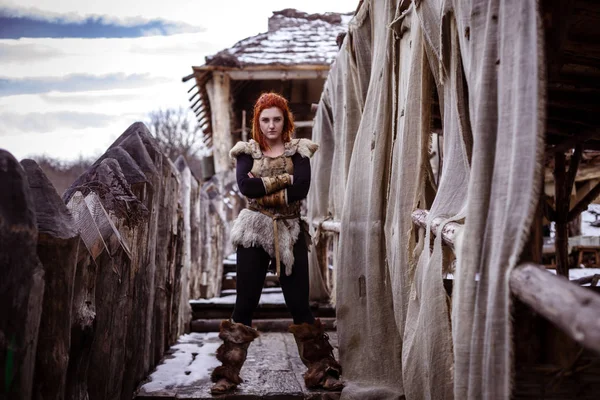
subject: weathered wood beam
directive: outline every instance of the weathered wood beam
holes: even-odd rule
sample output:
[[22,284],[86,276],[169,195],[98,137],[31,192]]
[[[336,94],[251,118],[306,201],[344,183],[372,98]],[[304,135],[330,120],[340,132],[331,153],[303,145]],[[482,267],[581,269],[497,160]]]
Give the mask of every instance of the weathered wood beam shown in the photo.
[[193,89],[197,87],[197,85],[195,84],[189,88],[187,92],[190,93]]
[[596,138],[600,135],[600,131],[597,129],[592,129],[577,134],[572,136],[571,138],[567,139],[560,143],[547,149],[549,151],[556,152],[554,153],[564,152],[574,147],[578,144],[584,143],[588,140]]
[[600,182],[598,182],[570,211],[569,211],[567,219],[571,221],[584,211],[587,209],[588,205],[592,203],[600,194]]
[[38,237],[37,252],[45,272],[45,286],[42,313],[40,323],[43,328],[43,333],[39,335],[36,356],[34,394],[33,398],[63,398],[65,392],[67,379],[67,370],[69,363],[69,350],[71,342],[71,319],[72,305],[79,239],[72,216],[50,181],[35,161],[27,159],[20,162],[26,173],[34,203],[34,209],[37,217]]
[[340,233],[341,231],[341,223],[340,221],[330,220],[320,221],[316,219],[312,221],[313,226],[316,227],[320,225],[322,231]]
[[558,0],[548,0],[541,3],[541,11],[543,16],[544,26],[546,34],[545,49],[548,67],[548,74],[550,81],[559,75],[561,67],[564,62],[563,54],[564,52],[564,46],[568,33],[569,28],[567,16],[571,15],[573,8],[572,2],[565,2]]
[[213,72],[213,79],[207,83],[209,98],[211,105],[211,114],[209,117],[213,122],[212,126],[213,130],[213,152],[215,171],[217,173],[230,170],[232,168],[229,158],[229,151],[233,145],[231,130],[231,106],[230,99],[231,81],[230,76],[226,73],[220,72]]
[[[190,106],[193,110],[195,108],[198,103],[203,99],[199,98]],[[190,97],[190,101],[194,98],[192,97],[191,99]],[[198,94],[197,92],[196,94]]]
[[550,273],[535,264],[524,264],[517,267],[511,272],[509,281],[511,292],[520,300],[548,320],[553,323],[580,344],[588,348],[600,353],[600,296],[592,291],[574,284],[564,278]]
[[576,177],[579,166],[581,159],[583,150],[581,144],[577,144],[573,153],[570,160],[568,172],[567,173],[566,182],[565,182],[567,190],[571,191],[575,182]]
[[[600,295],[570,282],[565,278],[552,274],[540,265],[527,263],[517,266],[510,274],[510,290],[520,300],[542,316],[555,324],[579,343],[593,350],[600,352]],[[453,243],[456,237],[464,227],[460,223],[450,222],[453,226],[452,233],[445,230],[442,234],[442,240],[447,244]],[[416,210],[412,215],[413,222],[419,226],[424,227],[429,210]],[[431,232],[437,235],[439,224],[435,227],[432,226]]]
[[326,78],[329,70],[316,69],[318,70],[231,70],[226,72],[232,80],[285,80]]
[[597,282],[599,278],[600,280],[600,274],[595,274],[587,276],[576,279],[571,280],[571,282],[576,284],[578,285],[591,284],[591,286],[596,286],[593,281]]
[[548,197],[545,197],[544,208],[544,215],[548,221],[555,221],[556,217],[556,212],[550,201]]
[[34,377],[36,354],[45,282],[43,268],[36,251],[38,235],[33,199],[25,172],[16,159],[7,151],[0,149],[0,336],[0,373],[2,398],[11,399],[32,399],[32,390],[36,383]]
[[[454,249],[457,237],[463,228],[462,224],[455,222],[446,223],[441,233],[443,243]],[[429,214],[428,210],[417,209],[412,214],[412,218],[413,222],[420,227],[425,228],[427,227],[427,218]],[[431,224],[431,231],[435,236],[439,235],[439,228],[441,223],[443,222],[443,218],[434,218]]]
[[569,262],[568,257],[568,223],[567,219],[569,210],[569,205],[571,188],[566,187],[567,182],[566,161],[566,157],[564,153],[555,153],[554,178],[555,176],[555,198],[556,210],[555,227],[556,231],[555,242],[555,250],[557,265],[557,274],[568,277]]
[[294,124],[296,128],[312,128],[314,125],[314,121],[310,120],[312,121],[295,121]]

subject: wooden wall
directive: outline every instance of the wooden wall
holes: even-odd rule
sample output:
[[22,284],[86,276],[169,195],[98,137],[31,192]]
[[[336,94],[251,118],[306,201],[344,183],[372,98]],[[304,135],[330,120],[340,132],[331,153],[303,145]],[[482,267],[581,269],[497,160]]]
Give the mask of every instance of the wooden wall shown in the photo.
[[[223,255],[207,257],[208,252],[224,248],[220,229],[205,228],[218,214],[206,208],[215,205],[205,200],[208,196],[183,160],[175,165],[162,154],[143,123],[135,123],[129,127],[89,169],[74,182],[61,198],[37,164],[30,159],[18,163],[10,153],[0,150],[0,316],[0,355],[1,399],[131,399],[136,388],[179,336],[188,331],[191,318],[189,298],[201,296],[199,289],[203,271],[212,295],[219,295],[220,277],[218,273]],[[206,274],[215,276],[212,283],[207,280]]]

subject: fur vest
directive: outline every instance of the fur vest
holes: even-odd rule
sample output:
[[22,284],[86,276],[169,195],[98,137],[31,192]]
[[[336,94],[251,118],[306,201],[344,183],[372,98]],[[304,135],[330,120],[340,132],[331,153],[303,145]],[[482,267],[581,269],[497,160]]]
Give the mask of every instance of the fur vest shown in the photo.
[[[251,155],[254,161],[251,172],[256,177],[276,176],[285,172],[293,175],[293,164],[291,157],[297,153],[304,157],[311,157],[318,148],[317,144],[307,139],[294,139],[284,144],[285,148],[283,155],[276,158],[264,157],[258,143],[252,139],[248,142],[239,142],[230,150],[230,158],[235,159],[242,154]],[[261,246],[271,258],[275,258],[275,253],[273,219],[259,212],[244,208],[233,223],[231,234],[232,246],[255,247]],[[277,225],[280,256],[281,263],[285,266],[285,274],[290,276],[294,262],[293,247],[306,224],[298,218],[277,220]],[[299,213],[300,203],[296,202],[288,206],[288,210],[267,210],[272,213],[286,214]],[[249,206],[255,204],[255,199],[248,199]]]

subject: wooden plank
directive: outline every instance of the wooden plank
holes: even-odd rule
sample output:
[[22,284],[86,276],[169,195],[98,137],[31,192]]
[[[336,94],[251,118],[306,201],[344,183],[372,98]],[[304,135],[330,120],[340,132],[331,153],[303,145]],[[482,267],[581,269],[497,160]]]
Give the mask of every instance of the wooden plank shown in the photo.
[[154,320],[154,331],[152,344],[154,355],[154,360],[158,361],[173,342],[169,340],[169,336],[171,320],[171,304],[173,300],[173,287],[175,260],[177,224],[177,211],[179,187],[178,174],[175,168],[171,162],[163,162],[162,167],[162,174],[163,188],[160,194],[158,210],[156,243],[158,247],[155,256],[156,272],[155,281]]
[[588,208],[589,204],[591,204],[600,194],[600,182],[598,182],[568,213],[568,220],[572,220]]
[[[229,399],[339,399],[339,393],[305,389],[302,375],[306,369],[299,358],[296,345],[292,335],[288,333],[263,333],[249,346],[247,359],[240,374],[244,381],[234,392],[218,397]],[[212,399],[210,388],[212,384],[209,379],[210,373],[220,363],[214,358],[214,353],[221,342],[216,333],[203,334],[193,333],[180,338],[177,345],[172,347],[170,354],[141,387],[136,398],[149,400],[154,398],[173,399],[192,399],[197,400]],[[330,338],[337,356],[337,335],[331,331]]]
[[229,151],[233,145],[231,132],[231,106],[230,102],[231,80],[230,76],[224,73],[220,73],[214,72],[211,80],[207,84],[209,99],[211,106],[211,111],[213,146],[213,152],[215,167],[215,172],[217,173],[231,169],[231,164],[229,158]]
[[71,215],[50,181],[35,161],[24,159],[21,163],[25,171],[34,203],[38,229],[37,253],[45,272],[45,286],[42,312],[40,324],[43,328],[38,335],[38,343],[36,355],[35,381],[33,399],[63,398],[65,393],[71,336],[71,310],[74,288],[74,282],[79,238]]
[[[459,234],[463,230],[463,225],[456,222],[450,222],[445,224],[441,232],[443,243],[454,249],[455,243]],[[417,209],[412,214],[413,223],[425,229],[427,225],[426,222],[429,214],[428,210]],[[439,233],[439,227],[444,220],[441,218],[435,218],[431,224],[431,231],[436,237]]]
[[[132,265],[134,273],[129,279],[132,295],[130,306],[130,323],[128,328],[126,345],[127,349],[123,381],[122,400],[129,400],[136,386],[150,371],[150,366],[155,364],[154,354],[151,350],[154,299],[155,295],[156,251],[156,240],[159,194],[162,190],[160,172],[164,156],[144,123],[134,123],[114,142],[130,156],[117,159],[131,187],[131,191],[148,211],[147,217],[140,220],[133,224],[122,220],[118,220],[118,228],[127,242],[132,243],[133,261]],[[130,169],[137,175],[130,179]]]
[[563,278],[550,273],[535,264],[523,264],[514,269],[510,277],[510,287],[513,294],[523,302],[557,326],[577,342],[586,347],[600,353],[600,295],[574,284]]
[[34,382],[34,370],[44,289],[44,272],[36,252],[38,234],[33,200],[23,168],[11,154],[0,148],[0,335],[0,376],[2,380],[2,395],[9,399],[30,399]]
[[[95,296],[97,267],[91,255],[86,248],[81,237],[78,249],[77,262],[71,310],[71,337],[65,399],[82,400],[89,398],[87,387],[91,351],[94,341],[97,309]],[[75,195],[72,200],[76,199]]]
[[568,277],[569,264],[568,253],[568,217],[571,188],[567,186],[566,155],[562,152],[554,153],[555,200],[556,207],[555,220],[555,250],[557,265],[557,274]]
[[326,232],[331,232],[340,233],[341,231],[341,222],[339,221],[329,220],[321,221],[317,219],[316,219],[312,221],[312,225],[317,228],[320,224],[321,229]]

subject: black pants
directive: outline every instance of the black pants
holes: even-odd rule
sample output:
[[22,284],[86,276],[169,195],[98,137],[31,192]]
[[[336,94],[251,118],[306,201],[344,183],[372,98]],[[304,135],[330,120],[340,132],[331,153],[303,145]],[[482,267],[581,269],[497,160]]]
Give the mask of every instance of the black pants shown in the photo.
[[[237,276],[236,283],[237,297],[232,319],[236,322],[251,326],[253,313],[259,302],[270,260],[268,253],[261,247],[254,247],[246,248],[238,245],[237,252]],[[295,262],[292,269],[292,275],[285,276],[285,266],[281,264],[281,271],[280,282],[286,304],[295,324],[307,323],[312,324],[314,320],[309,304],[309,279],[307,247],[305,241],[304,236],[301,232],[293,248]]]

